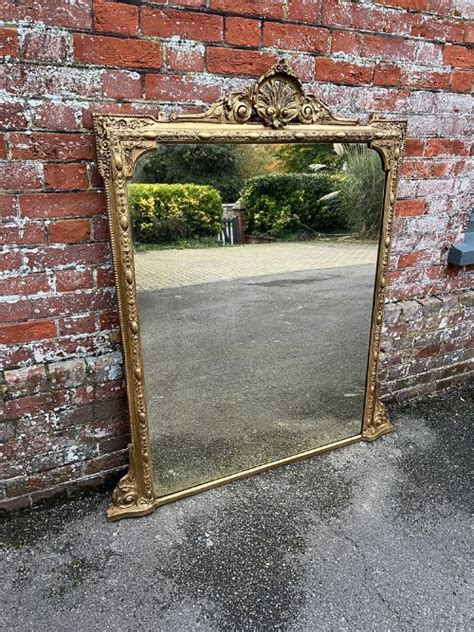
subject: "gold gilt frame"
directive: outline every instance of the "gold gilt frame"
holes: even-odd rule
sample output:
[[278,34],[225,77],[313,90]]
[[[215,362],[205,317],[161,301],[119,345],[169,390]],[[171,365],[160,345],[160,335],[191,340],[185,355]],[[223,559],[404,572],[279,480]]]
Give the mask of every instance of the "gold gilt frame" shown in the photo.
[[[110,520],[147,514],[162,504],[200,492],[240,478],[362,440],[371,441],[392,430],[385,408],[378,398],[377,368],[387,269],[389,256],[397,181],[402,160],[406,123],[372,117],[366,125],[354,120],[336,118],[324,104],[313,95],[304,93],[302,83],[286,64],[280,61],[250,87],[223,97],[202,114],[172,115],[167,121],[152,117],[120,115],[94,115],[99,170],[105,184],[124,356],[132,439],[129,450],[129,471],[116,486],[107,515]],[[259,466],[162,497],[157,497],[154,490],[147,413],[134,266],[133,246],[127,195],[127,186],[139,157],[157,147],[158,143],[231,143],[245,143],[354,142],[367,144],[380,154],[386,175],[384,207],[377,268],[364,413],[360,434],[322,447]]]

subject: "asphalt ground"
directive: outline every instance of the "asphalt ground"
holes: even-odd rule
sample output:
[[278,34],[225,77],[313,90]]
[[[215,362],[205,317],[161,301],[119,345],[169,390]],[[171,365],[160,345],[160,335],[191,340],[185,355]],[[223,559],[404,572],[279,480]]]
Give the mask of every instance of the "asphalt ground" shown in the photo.
[[419,631],[472,631],[472,599],[470,562],[472,497],[472,426],[474,395],[472,387],[452,391],[414,403],[390,406],[395,432],[372,444],[360,443],[228,485],[160,508],[151,516],[107,524],[104,513],[111,492],[99,492],[2,517],[2,541],[0,623],[3,630],[27,632],[59,631],[234,632]]
[[359,434],[361,429],[375,271],[375,265],[367,264],[260,276],[151,291],[139,292],[139,306],[154,467],[158,494],[163,495]]

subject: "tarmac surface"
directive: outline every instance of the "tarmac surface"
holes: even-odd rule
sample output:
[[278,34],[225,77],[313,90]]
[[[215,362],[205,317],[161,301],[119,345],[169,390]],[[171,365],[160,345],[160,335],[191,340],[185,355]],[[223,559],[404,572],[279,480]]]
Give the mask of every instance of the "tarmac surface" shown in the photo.
[[245,278],[151,291],[139,292],[140,317],[154,469],[158,495],[163,495],[360,434],[362,420],[375,271],[374,263]]
[[371,445],[360,443],[171,504],[144,518],[107,524],[104,514],[110,492],[89,494],[75,499],[11,515],[3,519],[2,589],[0,608],[0,626],[7,631],[89,631],[227,632],[310,631],[472,631],[469,552],[470,539],[473,391],[465,387],[412,404],[390,406],[396,431]]

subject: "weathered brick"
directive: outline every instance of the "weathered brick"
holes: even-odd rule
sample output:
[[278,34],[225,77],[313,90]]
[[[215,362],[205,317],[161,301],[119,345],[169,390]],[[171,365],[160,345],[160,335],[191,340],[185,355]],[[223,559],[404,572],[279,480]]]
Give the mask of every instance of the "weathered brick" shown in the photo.
[[34,27],[24,32],[21,45],[22,55],[24,60],[34,61],[63,63],[67,61],[70,49],[71,36],[67,31],[56,29],[47,29],[42,26],[38,28]]
[[276,60],[276,56],[270,53],[217,47],[212,47],[207,49],[207,67],[209,72],[213,72],[219,74],[235,74],[257,76],[266,71]]
[[263,26],[263,43],[265,47],[284,49],[300,50],[314,52],[327,52],[329,49],[329,30],[321,28],[309,26],[282,24],[269,22],[265,22]]
[[145,76],[145,90],[147,98],[166,101],[175,101],[195,99],[210,102],[216,100],[220,95],[220,90],[218,86],[209,85],[205,78],[201,81],[197,80],[191,80],[187,77],[179,75],[153,75]]
[[75,60],[81,63],[102,66],[157,69],[162,67],[162,51],[161,44],[149,40],[127,39],[82,34],[76,33],[74,37],[74,50]]
[[118,33],[124,35],[135,35],[138,31],[138,12],[137,7],[129,4],[125,4],[117,2],[111,2],[107,0],[94,0],[94,27],[99,32]]
[[18,43],[18,34],[16,28],[0,28],[0,57],[18,57],[18,52],[19,48]]
[[250,46],[254,47],[260,45],[261,35],[261,23],[259,20],[235,17],[227,17],[225,23],[225,39],[229,44],[241,46]]
[[224,22],[222,16],[200,13],[188,13],[184,11],[165,9],[157,9],[145,7],[141,12],[141,28],[143,33],[149,36],[166,37],[179,36],[186,39],[213,42],[219,42],[223,40],[223,36]]
[[66,361],[51,363],[48,366],[48,370],[53,390],[54,389],[71,388],[83,384],[86,378],[86,367],[84,359],[72,359]]
[[4,371],[4,379],[6,391],[9,397],[16,397],[34,394],[46,390],[48,386],[48,379],[46,371],[46,366],[44,364]]
[[371,82],[374,72],[373,66],[361,66],[341,61],[336,61],[329,58],[325,58],[321,57],[316,59],[316,72],[315,76],[317,80],[346,84],[356,85],[367,84]]
[[105,70],[102,76],[102,89],[104,97],[118,99],[140,99],[142,96],[142,80],[141,75],[135,72],[119,70]]
[[0,325],[0,343],[3,344],[27,342],[52,338],[56,335],[56,326],[53,320],[42,320],[40,321],[34,321],[23,323]]
[[74,270],[67,270],[57,271],[55,274],[55,278],[56,288],[58,292],[66,292],[79,290],[90,289],[94,287],[94,277],[91,269],[76,269]]
[[102,193],[92,192],[77,192],[71,193],[55,192],[53,193],[23,194],[19,196],[21,214],[23,217],[36,218],[48,218],[52,219],[79,216],[91,216],[104,212],[105,208],[104,199]]
[[221,11],[266,17],[285,18],[286,0],[240,0],[237,5],[234,0],[210,0],[210,8]]
[[11,155],[12,159],[37,159],[64,160],[73,159],[77,160],[86,159],[92,159],[95,155],[95,150],[93,138],[90,134],[79,134],[57,133],[38,132],[33,134],[23,133],[13,133],[10,135]]
[[91,230],[90,221],[86,219],[70,219],[52,222],[48,227],[48,238],[50,243],[77,243],[89,240]]
[[426,202],[420,198],[416,200],[399,200],[396,205],[396,214],[401,217],[409,217],[418,216],[424,214],[426,209]]
[[81,163],[46,163],[44,169],[44,176],[46,188],[55,190],[68,189],[87,189],[89,184],[86,165]]

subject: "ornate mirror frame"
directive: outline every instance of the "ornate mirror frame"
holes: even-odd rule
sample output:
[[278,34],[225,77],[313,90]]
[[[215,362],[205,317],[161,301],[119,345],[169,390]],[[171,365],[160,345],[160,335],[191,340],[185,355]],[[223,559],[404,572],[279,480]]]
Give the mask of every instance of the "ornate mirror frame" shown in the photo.
[[[94,115],[94,122],[100,174],[104,179],[118,301],[132,437],[129,449],[129,471],[116,486],[107,515],[110,520],[147,514],[162,504],[262,471],[358,441],[372,441],[393,429],[384,406],[378,397],[377,368],[382,321],[386,278],[391,240],[396,189],[403,153],[406,123],[372,117],[367,124],[335,117],[323,103],[313,95],[304,93],[301,81],[284,62],[280,61],[252,85],[242,91],[226,95],[201,114],[172,115],[167,121],[152,117],[121,115]],[[155,149],[159,143],[290,143],[296,143],[365,143],[380,154],[386,177],[382,224],[378,256],[363,420],[360,434],[328,445],[212,481],[163,497],[157,497],[154,491],[150,446],[134,265],[133,245],[128,203],[127,186],[139,157]]]

